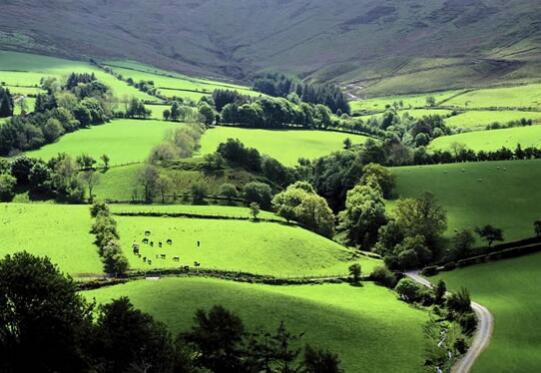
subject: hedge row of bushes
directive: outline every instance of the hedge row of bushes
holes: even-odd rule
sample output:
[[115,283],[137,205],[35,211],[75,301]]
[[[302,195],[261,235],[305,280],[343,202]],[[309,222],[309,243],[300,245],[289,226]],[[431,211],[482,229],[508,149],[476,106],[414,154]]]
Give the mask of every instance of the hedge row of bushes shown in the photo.
[[[247,216],[246,217],[236,216],[210,215],[199,214],[189,213],[174,213],[152,212],[118,212],[113,214],[117,216],[146,217],[160,217],[183,218],[203,219],[220,220],[251,220],[251,217]],[[278,223],[286,223],[283,219],[265,218],[259,218],[258,216],[258,220],[262,221]]]
[[495,246],[491,249],[487,248],[479,249],[478,252],[486,252],[483,254],[437,265],[425,267],[422,271],[422,275],[427,276],[433,276],[442,271],[450,271],[455,269],[458,267],[464,267],[494,260],[505,259],[521,256],[541,251],[541,238],[537,237],[503,244]]

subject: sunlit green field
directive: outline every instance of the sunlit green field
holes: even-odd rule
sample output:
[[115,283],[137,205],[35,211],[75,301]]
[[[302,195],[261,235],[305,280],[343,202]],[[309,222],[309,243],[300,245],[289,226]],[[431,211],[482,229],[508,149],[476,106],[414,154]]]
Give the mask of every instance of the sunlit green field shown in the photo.
[[[346,275],[351,264],[352,252],[333,242],[302,228],[276,223],[230,220],[129,216],[117,216],[121,241],[132,268],[173,268],[182,265],[193,265],[195,261],[201,262],[201,268],[220,269],[278,276],[331,275]],[[148,265],[130,252],[134,241],[140,243],[141,256],[152,259],[152,264]],[[363,257],[361,263],[367,273],[380,262],[376,260]],[[146,231],[152,231],[148,239],[154,242],[154,246],[142,244]],[[165,254],[167,259],[157,259],[155,255]],[[173,261],[174,256],[181,257],[179,262]],[[173,241],[172,245],[165,244],[169,238]],[[158,242],[163,242],[163,247],[159,249]]]
[[4,51],[0,51],[0,81],[5,81],[7,85],[38,86],[42,77],[54,76],[58,78],[67,77],[71,72],[81,73],[86,72],[95,74],[98,80],[110,87],[116,97],[123,100],[128,97],[136,97],[143,100],[156,101],[156,98],[151,96],[136,89],[117,79],[113,76],[86,62],[69,60],[51,57],[22,53]]
[[469,267],[449,272],[441,273],[437,278],[443,278],[453,290],[465,285],[470,291],[473,299],[487,307],[495,317],[494,333],[487,350],[483,353],[473,369],[473,373],[490,372],[537,372],[541,364],[541,329],[537,327],[541,321],[541,300],[538,295],[541,278],[541,254],[538,253],[518,258],[498,261]]
[[470,132],[449,136],[445,136],[437,138],[430,143],[429,150],[449,150],[454,143],[462,144],[473,150],[478,151],[482,150],[487,151],[496,150],[504,146],[510,149],[514,150],[519,143],[523,148],[531,146],[538,147],[541,143],[541,126],[534,125],[532,126],[511,128],[486,131],[478,131]]
[[110,158],[110,165],[116,165],[137,162],[141,162],[147,159],[152,148],[163,140],[167,131],[182,124],[151,120],[126,120],[122,119],[70,133],[60,138],[57,142],[45,146],[38,150],[29,152],[29,156],[47,160],[55,156],[59,153],[65,153],[75,156],[85,153],[90,155],[97,159],[103,154],[107,154]]
[[437,103],[461,92],[462,91],[444,91],[442,92],[438,92],[413,95],[407,95],[389,96],[373,98],[362,100],[351,101],[350,105],[353,112],[364,110],[373,111],[384,111],[387,105],[392,106],[395,101],[398,105],[402,101],[404,109],[409,109],[423,107],[427,106],[426,98],[430,96],[434,97]]
[[541,182],[541,160],[531,161],[509,161],[401,167],[391,169],[397,180],[397,192],[400,197],[417,197],[426,192],[432,192],[448,212],[448,236],[452,235],[455,229],[473,229],[479,226],[490,224],[503,229],[505,240],[510,241],[534,236],[533,221],[541,219],[541,194],[538,190],[538,186]]
[[352,287],[348,285],[285,286],[272,286],[236,283],[210,279],[180,278],[169,278],[156,281],[140,281],[83,293],[89,299],[96,299],[99,304],[121,296],[128,296],[136,307],[150,313],[167,324],[174,333],[187,330],[193,325],[193,315],[198,308],[208,309],[216,304],[220,304],[240,315],[249,329],[273,331],[283,319],[288,329],[296,333],[305,333],[304,342],[330,349],[339,354],[346,372],[418,372],[422,370],[424,340],[421,327],[428,318],[425,313],[396,300],[396,295],[388,289],[367,282],[363,287]]
[[541,112],[513,111],[468,111],[455,116],[450,117],[445,120],[446,125],[453,128],[476,129],[485,129],[487,125],[497,122],[501,124],[506,124],[513,121],[518,121],[522,119],[530,119],[534,121],[538,121],[541,120]]
[[46,92],[45,91],[41,89],[36,87],[22,86],[6,86],[6,88],[10,90],[11,94],[28,95],[36,95],[42,93]]
[[360,144],[365,142],[367,137],[360,135],[355,135],[335,132],[323,131],[301,130],[272,130],[250,129],[230,127],[217,127],[206,131],[201,142],[201,154],[205,154],[215,152],[219,144],[230,138],[238,139],[247,146],[257,148],[261,154],[265,154],[277,159],[284,164],[291,166],[295,164],[299,158],[314,159],[334,152],[343,149],[343,142],[346,138],[350,138],[354,144]]
[[475,90],[456,97],[445,103],[445,105],[454,106],[474,108],[495,107],[499,107],[504,108],[508,107],[529,108],[541,108],[541,84],[531,84],[528,85],[500,88],[495,88]]
[[146,109],[150,110],[151,112],[151,118],[160,120],[163,119],[163,113],[165,110],[169,110],[171,109],[171,105],[145,105]]
[[81,274],[101,274],[102,266],[96,247],[93,243],[94,237],[90,234],[91,220],[88,206],[76,206],[45,204],[12,204],[0,204],[0,256],[24,250],[36,255],[50,257],[53,262],[59,265],[60,269],[76,277]]
[[[424,117],[434,115],[438,115],[444,117],[449,116],[452,112],[451,110],[441,109],[407,109],[403,110],[399,110],[397,114],[401,117],[405,116],[406,114],[416,119],[420,119]],[[376,113],[378,114],[360,116],[355,118],[363,119],[363,121],[367,121],[373,118],[379,120],[383,119],[385,113]]]

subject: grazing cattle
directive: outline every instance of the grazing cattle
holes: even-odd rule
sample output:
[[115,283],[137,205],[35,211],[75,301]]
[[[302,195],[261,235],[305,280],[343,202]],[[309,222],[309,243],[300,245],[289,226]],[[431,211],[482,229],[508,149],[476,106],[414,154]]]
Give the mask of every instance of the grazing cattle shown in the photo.
[[166,254],[162,254],[160,255],[161,259],[166,259]]
[[173,257],[173,261],[178,262],[180,261],[180,258],[178,256],[174,256],[176,257]]
[[200,241],[197,241],[197,247],[200,247]]
[[187,266],[185,266],[182,268],[186,271],[189,271],[189,266],[185,265]]
[[134,242],[132,246],[133,250],[133,253],[136,255],[140,254],[139,253],[139,246],[137,242]]
[[195,267],[199,267],[201,265],[200,262],[196,261],[194,261],[194,265]]
[[172,241],[173,240],[169,239],[165,242],[169,245],[172,245]]
[[150,266],[152,264],[152,260],[148,259],[147,261]]
[[145,230],[145,236],[148,236],[146,237],[150,236],[151,232],[147,230],[146,232]]
[[152,241],[150,241],[150,246],[153,247],[154,246],[154,242]]
[[159,242],[158,244],[159,248],[162,248],[162,242]]
[[143,262],[146,262],[147,261],[147,257],[143,257]]
[[148,244],[149,242],[150,241],[146,238],[145,237],[142,241],[143,244]]

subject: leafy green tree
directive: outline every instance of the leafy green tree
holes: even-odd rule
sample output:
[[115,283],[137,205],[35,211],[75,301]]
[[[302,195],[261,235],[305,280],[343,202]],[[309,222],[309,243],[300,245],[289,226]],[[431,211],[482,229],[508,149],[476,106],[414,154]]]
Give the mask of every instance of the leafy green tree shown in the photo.
[[395,213],[397,224],[399,225],[406,236],[414,236],[419,235],[425,237],[427,244],[431,247],[435,247],[439,239],[447,227],[447,223],[446,212],[433,195],[429,193],[425,193],[419,199],[409,199],[399,200],[397,204]]
[[328,206],[326,201],[315,193],[314,189],[309,183],[301,181],[291,185],[284,191],[275,196],[272,202],[273,207],[277,214],[283,217],[288,221],[295,220],[307,228],[330,238],[334,233],[334,215]]
[[409,278],[402,278],[398,283],[395,288],[395,290],[403,300],[410,303],[413,302],[418,301],[420,296],[421,290],[421,285],[417,284],[416,282]]
[[0,173],[0,201],[5,202],[9,202],[14,198],[15,194],[16,178],[10,174],[6,173]]
[[144,197],[146,202],[151,202],[156,192],[156,183],[159,176],[158,170],[155,166],[151,165],[146,165],[138,175],[138,182],[142,185]]
[[127,298],[122,297],[100,307],[96,325],[94,348],[99,359],[101,368],[104,372],[135,372],[142,371],[163,372],[173,372],[176,364],[175,359],[177,352],[172,338],[165,325],[156,321],[149,315],[136,309]]
[[169,109],[165,109],[163,112],[163,117],[165,121],[168,121],[171,117],[171,111]]
[[272,189],[268,184],[259,182],[250,182],[243,187],[243,197],[247,205],[253,202],[257,202],[262,209],[268,209],[271,207],[272,193]]
[[212,125],[214,121],[216,113],[215,112],[212,108],[212,107],[205,103],[204,103],[199,106],[199,113],[203,118],[203,122],[207,125]]
[[426,102],[427,106],[432,107],[434,107],[436,104],[436,100],[434,96],[429,96],[426,98]]
[[352,264],[349,268],[349,272],[351,280],[352,283],[356,285],[360,284],[361,276],[361,268],[360,264],[356,263],[354,264]]
[[28,253],[24,252],[6,256],[0,262],[0,372],[54,372],[65,373],[86,371],[90,369],[85,352],[86,341],[90,338],[91,320],[92,310],[85,302],[82,296],[78,294],[76,284],[69,278],[64,277],[56,266],[52,264],[48,258],[35,257]]
[[43,133],[45,137],[45,138],[48,142],[52,142],[54,141],[64,133],[64,129],[61,124],[60,121],[54,118],[49,118],[43,128]]
[[435,301],[436,304],[441,304],[444,302],[446,293],[447,291],[446,283],[442,280],[440,279],[436,285],[434,289],[434,293]]
[[104,170],[108,170],[109,168],[110,158],[107,154],[103,154],[100,158],[103,163],[103,166]]
[[395,247],[394,251],[394,255],[396,255],[398,260],[398,265],[400,268],[407,269],[417,268],[428,264],[433,258],[433,252],[427,247],[424,236],[418,235],[414,236],[406,237],[402,242]]
[[196,183],[192,184],[191,189],[192,203],[195,204],[203,204],[208,194],[208,189],[206,184],[201,182]]
[[476,228],[476,232],[479,236],[487,241],[489,248],[492,246],[493,242],[498,241],[504,241],[503,233],[502,229],[493,227],[492,225],[487,225],[481,228]]
[[225,183],[220,186],[219,193],[218,193],[220,197],[225,198],[228,204],[232,204],[234,199],[238,198],[238,192],[236,187],[232,184],[228,183]]
[[395,181],[394,177],[390,171],[386,168],[377,163],[371,163],[363,167],[363,175],[361,178],[360,183],[364,185],[371,185],[371,183],[376,183],[381,189],[384,198],[389,198],[392,196],[392,192],[395,186]]
[[79,166],[81,170],[88,170],[93,169],[95,164],[96,164],[96,160],[91,156],[87,154],[82,154],[76,158],[76,161]]
[[129,268],[129,265],[127,260],[124,256],[117,240],[109,240],[103,248],[102,256],[102,260],[104,265],[104,272],[111,276],[116,277],[123,277]]
[[89,202],[92,203],[94,198],[94,194],[93,193],[95,186],[99,183],[101,178],[100,174],[93,169],[88,169],[88,170],[81,172],[80,176],[79,176],[82,182],[87,186],[88,192]]
[[252,202],[249,206],[251,215],[253,220],[256,221],[258,220],[258,216],[260,212],[260,207],[258,203],[256,202]]
[[174,185],[173,182],[170,177],[169,177],[165,175],[159,175],[159,176],[156,181],[156,189],[159,194],[161,198],[161,203],[164,204],[166,199],[167,194],[172,190]]
[[30,171],[29,178],[29,187],[31,191],[36,192],[49,192],[51,189],[52,178],[51,171],[47,165],[42,162],[36,162]]
[[534,222],[534,231],[536,235],[536,237],[541,237],[541,220],[538,220]]
[[475,238],[473,232],[469,230],[465,229],[456,233],[453,238],[453,242],[454,256],[458,258],[463,258],[467,256],[471,251],[475,242]]
[[346,201],[345,210],[339,213],[339,222],[338,231],[345,232],[348,244],[355,245],[360,245],[365,249],[371,248],[378,241],[378,232],[381,227],[387,223],[387,218],[385,212],[385,204],[380,190],[367,185],[358,185],[348,192]]
[[242,353],[243,349],[242,342],[245,335],[245,328],[241,318],[220,306],[214,306],[207,312],[200,309],[196,312],[195,319],[195,324],[190,331],[180,336],[184,341],[191,344],[200,352],[196,358],[196,363],[217,373],[226,372],[242,372]]
[[348,136],[343,142],[343,146],[345,150],[350,150],[352,147],[352,142],[350,138]]

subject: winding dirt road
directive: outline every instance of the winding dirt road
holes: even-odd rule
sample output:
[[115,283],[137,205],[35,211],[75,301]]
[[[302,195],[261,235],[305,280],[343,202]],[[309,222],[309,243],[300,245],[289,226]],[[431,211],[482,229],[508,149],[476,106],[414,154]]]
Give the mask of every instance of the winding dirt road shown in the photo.
[[[472,302],[471,305],[478,319],[478,326],[470,347],[466,354],[458,361],[455,364],[452,369],[452,373],[468,373],[477,359],[490,342],[493,330],[494,320],[492,315],[487,308],[477,303]],[[420,275],[418,271],[406,272],[406,275],[418,283],[427,287],[432,288],[433,286],[428,280]]]

